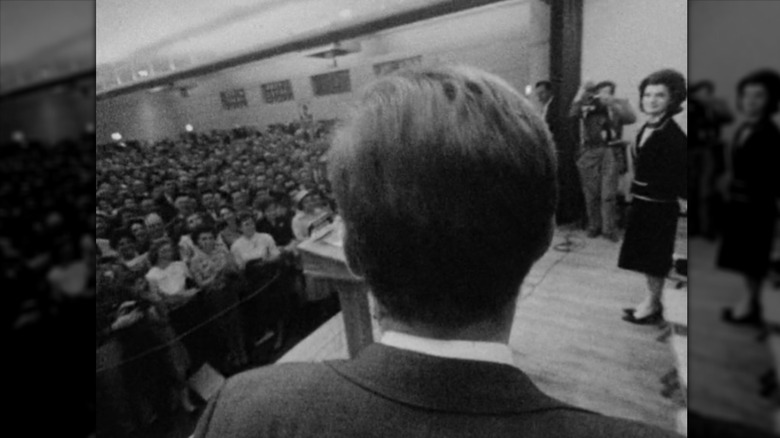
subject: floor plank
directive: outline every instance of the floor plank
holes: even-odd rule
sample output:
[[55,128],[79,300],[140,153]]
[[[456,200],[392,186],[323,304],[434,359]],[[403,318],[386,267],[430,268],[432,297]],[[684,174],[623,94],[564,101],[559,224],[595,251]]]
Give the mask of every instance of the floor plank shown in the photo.
[[741,277],[733,273],[716,269],[715,264],[717,245],[704,240],[690,239],[691,260],[690,265],[690,279],[693,292],[691,296],[689,316],[691,322],[689,335],[692,341],[689,351],[690,383],[690,408],[702,413],[768,430],[772,427],[771,411],[777,407],[777,399],[765,399],[758,395],[760,387],[757,376],[772,366],[768,345],[756,342],[757,330],[733,327],[720,321],[721,308],[732,305],[742,297],[745,286]]

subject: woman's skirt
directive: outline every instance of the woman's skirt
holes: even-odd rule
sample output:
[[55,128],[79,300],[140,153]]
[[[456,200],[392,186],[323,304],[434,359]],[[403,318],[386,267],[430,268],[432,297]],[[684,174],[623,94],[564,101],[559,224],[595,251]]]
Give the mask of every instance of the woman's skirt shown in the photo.
[[666,277],[672,265],[679,212],[679,205],[675,202],[653,202],[634,198],[630,208],[626,232],[619,256],[618,268],[640,272],[655,277]]
[[772,199],[765,202],[732,202],[727,205],[725,211],[723,237],[718,255],[717,264],[720,268],[736,271],[755,278],[761,278],[767,275],[769,268],[776,223],[776,210]]

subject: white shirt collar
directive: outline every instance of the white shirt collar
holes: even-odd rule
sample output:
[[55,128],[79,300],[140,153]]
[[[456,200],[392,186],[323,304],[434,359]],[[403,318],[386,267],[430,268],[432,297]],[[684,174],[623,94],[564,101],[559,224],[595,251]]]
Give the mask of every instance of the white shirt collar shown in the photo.
[[388,331],[383,334],[380,343],[393,347],[428,355],[446,358],[490,362],[514,366],[513,354],[508,345],[496,342],[485,342],[454,340],[440,340],[420,337],[393,331]]

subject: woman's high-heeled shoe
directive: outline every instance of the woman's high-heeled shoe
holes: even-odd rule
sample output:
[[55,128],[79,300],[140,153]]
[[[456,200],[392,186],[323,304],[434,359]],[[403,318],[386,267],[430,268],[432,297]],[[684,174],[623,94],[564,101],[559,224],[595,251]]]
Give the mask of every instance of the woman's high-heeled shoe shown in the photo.
[[644,317],[640,318],[636,318],[634,313],[624,315],[622,319],[627,322],[634,324],[641,325],[654,325],[659,323],[663,320],[662,313],[662,309],[659,309],[654,312]]

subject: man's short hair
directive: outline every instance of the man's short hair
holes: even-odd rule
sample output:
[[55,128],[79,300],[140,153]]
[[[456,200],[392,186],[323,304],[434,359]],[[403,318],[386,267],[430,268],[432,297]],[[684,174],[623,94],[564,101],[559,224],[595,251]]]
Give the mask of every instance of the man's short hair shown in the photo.
[[201,225],[194,230],[191,235],[191,238],[194,244],[199,248],[200,248],[199,240],[201,235],[206,234],[210,234],[216,238],[217,234],[215,230],[211,227],[207,225]]
[[709,80],[701,80],[695,84],[690,87],[690,94],[694,94],[701,90],[706,90],[710,94],[714,93],[715,89],[715,83]]
[[538,81],[535,85],[534,88],[537,88],[542,87],[550,91],[552,91],[552,84],[550,81],[546,80],[540,80],[542,81]]
[[597,91],[605,87],[609,87],[611,92],[609,93],[614,94],[616,89],[616,85],[613,81],[607,80],[598,83],[593,89]]
[[116,231],[111,235],[109,240],[109,244],[112,249],[118,249],[119,243],[122,239],[128,239],[134,244],[137,242],[134,235],[130,231],[126,229],[121,229]]
[[461,65],[409,70],[381,78],[365,90],[348,122],[338,130],[329,157],[329,177],[346,226],[345,250],[351,265],[364,275],[378,301],[397,320],[451,329],[496,317],[517,296],[519,286],[533,264],[549,246],[557,197],[555,148],[545,124],[530,102],[503,80],[491,74]]
[[250,220],[254,223],[255,219],[254,215],[250,212],[246,211],[241,211],[243,212],[238,213],[236,217],[236,221],[239,226],[240,226],[245,222],[249,220]]
[[[750,85],[758,85],[764,87],[768,95],[768,99],[767,104],[764,109],[764,116],[769,116],[776,113],[780,108],[780,74],[772,70],[766,69],[758,71],[752,73],[740,80],[737,87],[738,98],[741,100],[744,93],[745,88]],[[741,101],[738,102],[738,108],[741,112]]]

